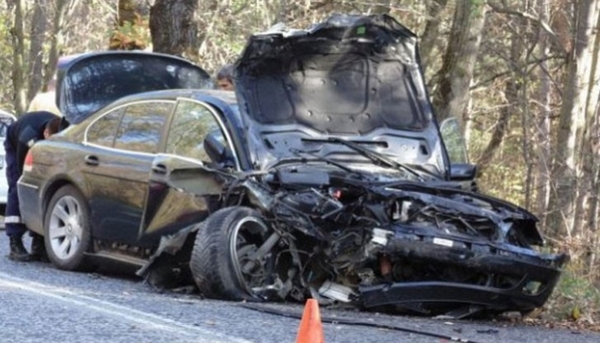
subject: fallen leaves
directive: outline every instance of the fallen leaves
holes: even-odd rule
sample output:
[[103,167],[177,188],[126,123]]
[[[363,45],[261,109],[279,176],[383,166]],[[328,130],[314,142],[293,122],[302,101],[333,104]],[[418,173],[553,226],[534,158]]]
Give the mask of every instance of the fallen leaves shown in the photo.
[[519,318],[513,317],[504,317],[500,318],[516,325],[522,325],[542,327],[550,329],[563,329],[570,330],[574,333],[578,333],[581,331],[587,331],[600,332],[600,325],[598,325],[591,314],[582,312],[581,309],[574,307],[568,317],[558,318],[543,312],[536,312],[524,317]]

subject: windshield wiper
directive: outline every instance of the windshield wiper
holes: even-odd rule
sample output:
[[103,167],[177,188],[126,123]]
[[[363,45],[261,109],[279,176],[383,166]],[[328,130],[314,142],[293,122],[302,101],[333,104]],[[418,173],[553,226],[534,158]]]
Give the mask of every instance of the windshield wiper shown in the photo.
[[[337,143],[348,147],[374,162],[378,165],[390,167],[407,171],[417,177],[420,181],[425,182],[422,173],[407,165],[393,160],[386,156],[364,147],[353,141],[343,139],[335,137],[330,137],[326,139],[302,138],[302,141],[330,143]],[[425,172],[429,175],[439,180],[439,177],[429,172]]]
[[[299,157],[293,158],[288,158],[280,160],[269,168],[274,168],[283,165],[293,163],[302,163],[320,161],[324,162],[331,165],[335,166],[344,171],[351,174],[357,175],[361,179],[365,177],[361,173],[333,160],[306,151],[302,151],[297,149],[291,149],[290,152]],[[303,155],[307,155],[314,158],[311,159],[301,156]]]
[[360,177],[360,178],[364,178],[362,174],[338,162],[322,156],[316,154],[308,151],[304,151],[297,149],[290,149],[291,152],[298,156],[305,155],[307,155],[318,161],[322,161],[326,163],[337,167],[349,173],[354,174]]

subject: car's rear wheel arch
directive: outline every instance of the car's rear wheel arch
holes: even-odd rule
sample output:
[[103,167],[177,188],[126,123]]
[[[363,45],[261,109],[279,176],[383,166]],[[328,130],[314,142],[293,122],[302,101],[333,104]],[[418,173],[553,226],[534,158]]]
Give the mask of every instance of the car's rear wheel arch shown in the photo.
[[59,178],[54,180],[47,186],[43,196],[42,207],[42,213],[45,214],[48,208],[50,202],[55,193],[60,189],[68,185],[74,186],[77,190],[83,194],[85,194],[79,187],[69,180],[64,178]]

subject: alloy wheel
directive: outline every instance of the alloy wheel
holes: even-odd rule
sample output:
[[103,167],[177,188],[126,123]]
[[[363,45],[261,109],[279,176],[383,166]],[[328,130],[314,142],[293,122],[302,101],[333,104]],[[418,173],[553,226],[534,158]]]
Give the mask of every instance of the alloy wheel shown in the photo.
[[49,237],[52,250],[57,257],[62,260],[67,260],[74,256],[80,247],[82,240],[82,210],[78,200],[71,196],[64,196],[57,202],[52,210],[48,230]]

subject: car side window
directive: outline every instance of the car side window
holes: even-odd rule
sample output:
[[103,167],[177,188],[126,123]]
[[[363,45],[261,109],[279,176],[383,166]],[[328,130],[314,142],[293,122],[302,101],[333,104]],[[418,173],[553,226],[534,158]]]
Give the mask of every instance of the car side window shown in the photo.
[[456,118],[452,117],[443,121],[440,127],[441,134],[448,153],[449,157],[451,163],[468,163],[468,155],[465,141],[459,124]]
[[87,142],[107,147],[112,147],[114,143],[115,137],[122,117],[125,110],[124,108],[118,108],[104,115],[90,125],[87,130]]
[[138,103],[127,106],[119,127],[115,141],[114,148],[138,152],[153,153],[158,153],[162,135],[170,113],[174,105],[174,102],[146,102]]
[[190,101],[180,101],[177,106],[167,139],[166,152],[172,154],[197,159],[203,161],[211,161],[204,145],[204,141],[209,134],[217,136],[215,138],[224,144],[225,140],[218,123],[216,119],[208,108],[202,104]]

